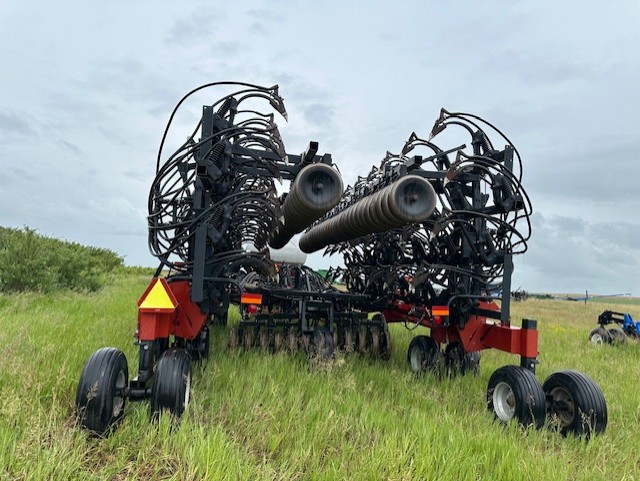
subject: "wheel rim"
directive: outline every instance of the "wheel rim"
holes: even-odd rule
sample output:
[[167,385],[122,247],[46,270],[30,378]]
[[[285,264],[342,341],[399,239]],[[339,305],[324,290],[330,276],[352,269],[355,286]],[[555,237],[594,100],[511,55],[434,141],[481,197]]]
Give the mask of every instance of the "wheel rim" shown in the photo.
[[551,393],[554,403],[559,403],[562,407],[562,409],[555,409],[554,413],[557,417],[563,426],[568,426],[573,420],[575,416],[575,406],[573,398],[567,390],[561,387],[552,388]]
[[[122,411],[124,407],[124,398],[122,395],[116,395],[113,400],[112,413],[112,417],[117,417]],[[115,388],[115,392],[119,393],[121,394],[126,386],[126,377],[124,371],[120,370],[118,374],[116,381]]]
[[424,363],[425,356],[424,356],[422,351],[419,347],[415,346],[410,350],[410,366],[413,372],[418,372],[422,371]]
[[492,396],[493,406],[495,413],[500,420],[507,422],[513,418],[515,414],[516,404],[515,395],[510,385],[504,382],[500,382],[495,386]]
[[185,389],[184,402],[183,406],[185,411],[189,403],[190,397],[190,392],[191,376],[190,371],[186,376],[186,382]]
[[597,345],[599,345],[603,344],[603,339],[601,334],[599,333],[593,333],[591,337],[591,342]]

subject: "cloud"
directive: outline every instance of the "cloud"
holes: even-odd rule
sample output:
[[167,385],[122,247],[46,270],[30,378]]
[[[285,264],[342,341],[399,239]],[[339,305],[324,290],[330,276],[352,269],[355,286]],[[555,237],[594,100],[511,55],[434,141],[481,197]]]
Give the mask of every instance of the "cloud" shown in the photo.
[[549,55],[548,52],[526,52],[509,48],[495,52],[485,58],[485,68],[490,69],[501,63],[508,65],[504,75],[514,77],[530,87],[533,82],[542,86],[547,85],[557,88],[560,84],[584,83],[586,78],[592,79],[596,75],[605,75],[601,71],[601,66],[591,64],[587,62],[565,57],[558,53],[554,56]]
[[276,9],[272,8],[258,8],[247,10],[246,14],[254,19],[269,22],[275,24],[282,22],[284,16],[279,13]]
[[215,27],[227,19],[222,9],[215,9],[215,14],[211,8],[199,7],[188,15],[178,19],[174,23],[164,41],[167,45],[187,45],[205,41],[211,37],[216,31]]
[[327,127],[331,125],[333,118],[333,109],[329,106],[324,104],[314,103],[304,108],[304,119],[308,122],[318,125],[318,126]]
[[238,55],[249,50],[249,44],[236,41],[220,41],[214,43],[211,49],[211,52],[216,55],[222,55],[231,56]]
[[253,33],[259,34],[260,36],[267,37],[269,32],[269,30],[265,25],[265,24],[261,22],[255,21],[256,22],[252,22],[249,28],[249,31]]
[[3,110],[5,111],[0,111],[0,140],[6,141],[28,137],[32,137],[36,135],[35,129],[33,127],[33,118],[26,114]]
[[58,139],[57,142],[58,145],[65,150],[71,153],[80,155],[82,152],[80,148],[76,145],[70,142],[63,139]]
[[540,196],[546,198],[548,203],[551,199],[567,201],[582,208],[584,215],[592,215],[596,211],[604,208],[632,218],[640,207],[640,200],[637,194],[638,187],[637,180],[640,176],[640,166],[638,159],[640,144],[636,138],[624,142],[610,141],[604,145],[597,142],[575,146],[569,145],[546,158],[531,162],[525,170],[527,184],[535,187],[528,190],[532,196]]
[[[123,9],[107,2],[93,9],[79,8],[79,1],[35,8],[28,2],[0,2],[0,45],[4,70],[0,111],[1,223],[28,224],[42,231],[93,244],[119,246],[133,262],[147,262],[144,215],[148,187],[152,180],[156,149],[171,110],[184,93],[198,85],[217,80],[238,80],[267,85],[279,83],[291,120],[277,119],[288,152],[302,152],[310,140],[318,140],[321,153],[330,152],[348,184],[377,164],[387,151],[398,152],[411,130],[426,136],[441,106],[479,114],[503,129],[521,151],[524,161],[523,182],[537,211],[530,251],[520,258],[516,274],[526,288],[535,283],[565,289],[601,286],[604,291],[634,280],[637,257],[635,221],[640,204],[636,183],[639,176],[637,128],[640,97],[634,87],[640,75],[636,54],[638,6],[630,1],[605,6],[581,2],[492,2],[453,8],[448,2],[389,5],[376,1],[365,11],[353,2],[228,2],[214,8],[197,0],[184,3],[159,2],[154,9],[135,4]],[[194,96],[176,118],[165,147],[165,157],[182,144],[198,122],[202,105],[219,99],[217,90]]]
[[640,224],[628,222],[590,222],[580,218],[537,213],[532,216],[533,232],[528,252],[516,258],[517,265],[522,267],[524,271],[519,273],[516,267],[517,281],[527,290],[533,290],[541,292],[583,292],[586,288],[591,292],[608,293],[612,290],[623,292],[640,292],[640,280],[637,275],[640,270],[640,245],[637,241],[640,237]]

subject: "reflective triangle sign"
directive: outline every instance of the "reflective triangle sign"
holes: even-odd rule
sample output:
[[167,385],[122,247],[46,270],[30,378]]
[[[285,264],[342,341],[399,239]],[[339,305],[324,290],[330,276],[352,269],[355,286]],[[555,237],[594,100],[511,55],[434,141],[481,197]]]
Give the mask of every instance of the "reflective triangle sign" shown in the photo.
[[172,292],[164,278],[154,278],[149,286],[138,302],[139,309],[159,311],[173,311],[177,306],[177,302]]

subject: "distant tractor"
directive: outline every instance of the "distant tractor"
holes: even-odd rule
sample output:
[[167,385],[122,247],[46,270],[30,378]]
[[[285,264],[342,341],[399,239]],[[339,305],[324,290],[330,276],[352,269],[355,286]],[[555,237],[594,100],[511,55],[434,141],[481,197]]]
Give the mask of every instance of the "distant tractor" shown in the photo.
[[[633,320],[631,314],[605,310],[599,315],[598,320],[599,326],[590,333],[589,338],[591,342],[597,345],[608,343],[617,343],[626,341],[627,337],[634,339],[640,339],[640,323]],[[612,324],[620,327],[613,327],[607,328],[605,327]]]

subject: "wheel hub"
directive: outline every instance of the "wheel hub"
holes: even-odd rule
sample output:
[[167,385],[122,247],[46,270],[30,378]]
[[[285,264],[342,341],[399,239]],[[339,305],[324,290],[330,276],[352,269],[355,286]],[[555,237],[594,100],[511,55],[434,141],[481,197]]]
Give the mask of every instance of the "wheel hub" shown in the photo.
[[495,386],[492,396],[494,410],[498,418],[503,422],[507,422],[514,417],[516,403],[515,396],[511,387],[506,382],[500,382]]
[[550,393],[553,399],[554,413],[557,417],[563,426],[569,425],[573,420],[575,416],[575,405],[571,394],[565,389],[561,387],[556,387]]
[[189,403],[190,397],[191,374],[190,373],[186,375],[186,382],[184,400],[184,409],[185,411]]
[[120,371],[117,376],[115,388],[115,395],[113,400],[112,409],[112,417],[116,417],[120,414],[124,407],[124,400],[123,393],[126,386],[126,377],[124,371]]
[[424,363],[424,358],[423,354],[419,349],[414,347],[411,351],[410,356],[410,363],[412,371],[417,372],[422,371]]

